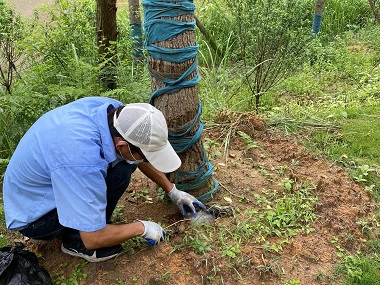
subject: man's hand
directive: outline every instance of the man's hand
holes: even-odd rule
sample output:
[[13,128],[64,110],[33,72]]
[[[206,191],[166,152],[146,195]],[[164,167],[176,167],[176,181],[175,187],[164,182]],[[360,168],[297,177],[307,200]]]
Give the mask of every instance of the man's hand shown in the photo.
[[195,215],[196,213],[195,206],[199,207],[203,209],[207,208],[199,201],[194,197],[188,193],[183,191],[178,190],[175,185],[174,185],[172,190],[168,193],[168,195],[171,200],[180,210],[184,217],[185,216],[187,215],[187,210],[190,209],[191,214]]
[[157,245],[163,240],[166,234],[166,233],[162,228],[161,226],[154,222],[138,220],[138,221],[142,223],[145,227],[144,232],[141,236],[145,239],[148,246],[152,246]]

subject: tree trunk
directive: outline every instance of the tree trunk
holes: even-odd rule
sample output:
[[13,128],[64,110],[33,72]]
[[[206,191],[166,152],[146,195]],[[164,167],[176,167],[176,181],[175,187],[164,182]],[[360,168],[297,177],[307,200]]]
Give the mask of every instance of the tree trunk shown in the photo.
[[[191,124],[195,119],[198,113],[199,104],[198,87],[196,84],[195,86],[184,88],[173,94],[164,94],[158,97],[153,100],[153,105],[157,108],[162,111],[167,121],[169,131],[177,133],[182,133],[186,130],[179,127],[187,124]],[[188,183],[187,178],[183,173],[193,172],[198,170],[203,161],[204,155],[204,150],[202,141],[200,138],[189,150],[179,155],[182,161],[182,165],[177,171],[170,174],[169,179],[173,182],[179,184],[184,183]],[[176,78],[183,74],[195,62],[195,58],[190,59],[182,63],[178,63],[155,59],[149,55],[149,67],[152,73],[159,74],[172,75]],[[190,46],[195,46],[196,44],[194,31],[185,31],[171,39],[154,43],[155,46],[172,49],[178,49]],[[209,191],[212,184],[209,179],[201,188],[188,191],[193,195],[197,197]],[[152,76],[151,82],[152,92],[166,86],[166,83]],[[184,22],[190,22],[194,21],[194,15],[189,14],[176,17],[169,19]],[[194,129],[188,135],[194,135],[199,127],[199,121]],[[185,80],[189,80],[197,75],[195,70]],[[188,189],[181,189],[186,191]]]
[[376,1],[370,0],[369,1],[369,3],[372,10],[374,14],[376,22],[379,24],[380,24],[380,15],[376,9],[375,2]]
[[138,64],[142,62],[143,56],[143,42],[142,35],[141,22],[141,18],[139,8],[139,0],[128,0],[129,6],[130,25],[131,29],[131,36],[132,46],[133,52],[134,62]]
[[324,0],[317,0],[316,3],[316,5],[315,14],[322,15],[324,8]]
[[102,84],[108,89],[116,89],[116,57],[117,51],[116,42],[118,34],[117,30],[116,17],[116,13],[117,9],[116,4],[116,0],[97,0],[97,19],[98,47],[98,51],[101,59],[104,64],[100,72],[100,80]]
[[315,13],[314,16],[312,28],[312,33],[316,35],[319,33],[321,25],[323,11],[324,9],[324,0],[317,0],[316,3]]

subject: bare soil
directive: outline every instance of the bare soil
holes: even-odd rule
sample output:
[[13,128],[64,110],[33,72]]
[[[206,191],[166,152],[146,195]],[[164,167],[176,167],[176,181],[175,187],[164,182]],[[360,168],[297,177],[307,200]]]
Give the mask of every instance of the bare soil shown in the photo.
[[24,17],[28,18],[32,17],[33,13],[34,10],[40,8],[42,4],[48,5],[52,5],[54,2],[54,0],[8,0],[8,2],[16,8],[14,9]]
[[[155,247],[147,247],[143,243],[112,260],[100,263],[86,264],[82,259],[71,257],[61,252],[59,240],[47,242],[24,241],[30,249],[37,253],[43,265],[56,280],[59,276],[80,277],[79,273],[85,273],[87,278],[78,278],[80,284],[256,284],[281,285],[290,280],[300,280],[300,284],[316,285],[327,284],[341,284],[338,277],[334,277],[334,269],[342,262],[342,258],[338,257],[339,249],[333,240],[339,240],[339,246],[345,255],[361,250],[366,251],[365,237],[358,222],[370,219],[374,206],[367,192],[357,184],[352,181],[341,167],[319,155],[312,154],[299,143],[298,139],[267,127],[261,119],[249,114],[234,116],[229,115],[221,118],[224,122],[216,127],[205,131],[203,137],[221,142],[232,129],[228,158],[217,156],[212,162],[216,169],[214,176],[221,184],[215,196],[209,203],[223,205],[228,204],[225,197],[230,198],[236,210],[234,217],[226,217],[220,218],[210,224],[215,233],[225,224],[233,230],[244,219],[246,212],[256,207],[254,194],[264,189],[280,189],[279,184],[284,177],[289,177],[298,183],[306,183],[317,186],[314,194],[319,197],[316,206],[317,219],[309,225],[316,230],[309,234],[298,234],[283,245],[283,250],[276,252],[264,248],[252,240],[240,245],[243,252],[235,259],[223,258],[215,247],[203,254],[198,254],[186,246],[172,252],[190,230],[195,234],[197,230],[187,222],[182,222],[170,227],[168,240]],[[161,223],[165,228],[181,218],[177,209],[169,202],[157,199],[155,185],[137,172],[128,190],[118,207],[121,221],[130,222],[136,219],[149,219]],[[245,131],[260,147],[244,151],[246,146],[241,137],[235,134],[237,130]],[[141,193],[142,189],[149,189],[149,197],[153,198],[152,203],[143,198],[138,199],[130,192]],[[216,244],[220,236],[214,233],[213,238]],[[275,242],[277,237],[269,237],[270,242]]]

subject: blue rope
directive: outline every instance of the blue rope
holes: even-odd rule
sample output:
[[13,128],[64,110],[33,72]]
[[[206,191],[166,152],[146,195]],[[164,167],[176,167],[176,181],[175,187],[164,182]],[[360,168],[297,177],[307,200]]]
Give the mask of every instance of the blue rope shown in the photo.
[[219,184],[217,180],[213,177],[211,177],[212,173],[213,173],[214,169],[213,165],[208,161],[205,154],[200,167],[198,170],[191,172],[182,172],[178,171],[176,172],[179,180],[186,181],[190,181],[185,183],[176,184],[177,188],[181,190],[188,191],[199,189],[201,187],[207,182],[210,177],[213,179],[214,187],[212,190],[197,197],[201,201],[205,201],[213,198],[213,194],[217,191]]
[[314,14],[314,17],[312,27],[312,34],[317,35],[319,33],[321,26],[322,19],[322,15],[316,14]]
[[[149,103],[154,104],[154,99],[164,94],[173,94],[178,92],[182,89],[192,87],[198,84],[200,79],[197,67],[197,57],[199,45],[190,46],[176,49],[171,49],[157,46],[156,43],[171,39],[187,31],[195,31],[195,21],[189,22],[183,22],[175,20],[162,18],[173,18],[185,15],[193,15],[195,10],[195,6],[192,0],[142,0],[144,11],[144,20],[145,42],[146,48],[150,56],[154,59],[176,63],[183,63],[189,60],[194,60],[191,66],[181,74],[170,74],[172,73],[161,74],[153,70],[149,70],[151,76],[165,83],[165,86],[152,92]],[[186,172],[176,171],[178,181],[176,185],[180,190],[189,191],[198,189],[204,185],[211,176],[214,183],[214,188],[208,192],[197,197],[200,201],[205,201],[211,199],[218,188],[219,184],[212,175],[214,168],[207,158],[205,150],[203,150],[203,156],[201,164],[197,170],[190,172]],[[174,129],[169,130],[169,140],[176,152],[181,154],[189,150],[201,137],[204,125],[200,118],[202,111],[202,103],[199,101],[198,111],[194,119]],[[199,128],[194,133],[195,127]],[[195,76],[189,76],[195,74]]]
[[[154,58],[160,60],[168,61],[171,62],[182,63],[190,59],[193,59],[197,54],[199,46],[198,45],[194,46],[189,46],[184,48],[178,49],[172,49],[154,46],[155,45],[150,45],[152,46],[147,46],[147,49],[150,55]],[[196,70],[196,65],[195,67],[192,71]]]
[[176,36],[186,31],[194,31],[195,21],[191,22],[178,22],[170,20],[163,20],[158,19],[144,22],[147,40],[146,42],[148,45],[157,42],[161,42],[167,40]]
[[[202,112],[202,106],[199,100],[199,105],[198,112],[196,116],[191,123],[187,123],[179,128],[177,126],[177,132],[172,132],[174,131],[169,130],[169,139],[173,147],[178,154],[184,153],[192,147],[201,136],[203,129],[204,125],[202,120],[200,120],[200,116]],[[188,134],[195,128],[198,122],[200,123],[196,132],[193,136],[185,136]],[[179,129],[185,129],[185,131],[179,134]]]
[[186,78],[194,71],[196,71],[197,61],[194,61],[194,62],[179,78],[175,79],[170,79],[168,74],[164,75],[155,74],[150,69],[149,71],[151,75],[160,80],[166,83],[166,86],[156,90],[151,94],[150,99],[150,103],[153,104],[155,98],[159,97],[161,95],[166,94],[170,94],[175,93],[184,88],[195,86],[197,85],[200,79],[198,72],[197,72],[195,77],[189,80],[185,81],[185,77]]
[[[184,15],[190,15],[194,14],[195,6],[193,2],[188,0],[170,0],[166,1],[154,0],[142,0],[142,4],[144,7],[144,20],[147,21],[158,19],[162,17],[176,17]],[[174,2],[172,3],[169,2]]]

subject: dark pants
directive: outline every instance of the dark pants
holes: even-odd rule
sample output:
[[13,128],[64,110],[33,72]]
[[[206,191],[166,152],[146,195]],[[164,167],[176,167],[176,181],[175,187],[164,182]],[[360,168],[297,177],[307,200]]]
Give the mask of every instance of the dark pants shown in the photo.
[[[109,167],[106,178],[107,192],[106,222],[109,222],[113,212],[118,202],[130,183],[131,175],[136,169],[137,165],[131,165],[124,161],[122,161],[113,167]],[[79,231],[62,226],[59,222],[57,211],[56,209],[53,210],[34,222],[28,225],[28,227],[20,230],[20,233],[30,238],[40,240],[50,240],[58,237],[62,237],[74,235],[79,236]]]

